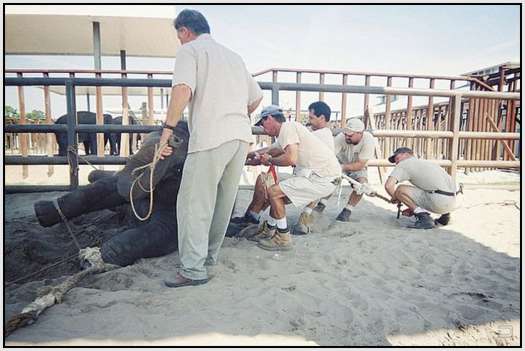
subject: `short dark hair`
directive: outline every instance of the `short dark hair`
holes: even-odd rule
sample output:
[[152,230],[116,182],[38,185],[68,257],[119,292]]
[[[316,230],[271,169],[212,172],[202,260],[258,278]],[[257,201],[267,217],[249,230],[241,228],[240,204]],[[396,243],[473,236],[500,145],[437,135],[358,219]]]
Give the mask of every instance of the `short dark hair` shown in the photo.
[[177,16],[174,21],[174,26],[177,31],[182,27],[185,27],[189,29],[197,35],[204,33],[210,33],[210,28],[208,23],[205,17],[199,11],[188,9],[183,9]]
[[313,111],[314,115],[318,117],[322,116],[323,114],[327,123],[330,119],[331,111],[330,107],[324,102],[322,101],[318,101],[309,105],[308,109]]

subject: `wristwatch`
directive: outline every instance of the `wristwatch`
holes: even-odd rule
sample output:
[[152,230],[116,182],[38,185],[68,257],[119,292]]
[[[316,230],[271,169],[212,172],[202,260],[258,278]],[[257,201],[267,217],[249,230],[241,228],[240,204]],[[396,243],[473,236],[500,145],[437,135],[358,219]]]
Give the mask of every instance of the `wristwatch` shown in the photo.
[[165,129],[169,129],[173,131],[175,131],[175,128],[177,127],[169,125],[165,123],[163,123],[163,128]]

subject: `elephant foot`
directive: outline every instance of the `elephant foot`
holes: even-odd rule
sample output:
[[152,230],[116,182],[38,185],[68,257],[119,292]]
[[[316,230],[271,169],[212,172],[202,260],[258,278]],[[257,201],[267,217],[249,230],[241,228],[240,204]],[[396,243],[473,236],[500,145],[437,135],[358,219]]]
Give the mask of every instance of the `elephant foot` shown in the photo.
[[34,208],[36,216],[41,226],[45,227],[49,227],[61,221],[61,218],[53,202],[53,201],[42,200],[35,203]]

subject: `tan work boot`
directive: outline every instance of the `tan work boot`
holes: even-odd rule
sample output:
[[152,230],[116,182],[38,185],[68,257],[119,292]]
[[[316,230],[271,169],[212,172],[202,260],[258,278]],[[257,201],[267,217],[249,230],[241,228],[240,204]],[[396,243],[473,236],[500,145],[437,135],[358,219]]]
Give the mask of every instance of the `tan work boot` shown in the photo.
[[270,227],[267,222],[268,221],[264,221],[255,234],[256,235],[250,236],[252,237],[247,237],[248,240],[254,241],[258,241],[263,239],[267,239],[271,238],[274,234],[276,230],[276,228],[274,227]]
[[293,235],[304,235],[310,233],[311,229],[311,225],[313,224],[313,218],[312,214],[307,214],[306,212],[302,212],[300,216],[297,224],[293,227],[293,232],[292,230]]
[[259,241],[258,246],[263,249],[271,251],[288,251],[293,249],[291,236],[289,230],[283,233],[276,230],[274,235],[268,239],[263,239]]

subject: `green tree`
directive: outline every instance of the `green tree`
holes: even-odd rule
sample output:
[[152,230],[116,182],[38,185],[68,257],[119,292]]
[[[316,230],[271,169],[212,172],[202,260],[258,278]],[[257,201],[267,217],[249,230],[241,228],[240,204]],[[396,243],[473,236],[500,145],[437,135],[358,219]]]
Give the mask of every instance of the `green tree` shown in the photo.
[[34,110],[31,112],[26,114],[26,117],[29,119],[37,120],[41,120],[45,119],[45,113],[39,110]]
[[4,117],[14,118],[17,119],[19,118],[19,114],[17,110],[11,106],[7,105],[5,105],[4,108]]

